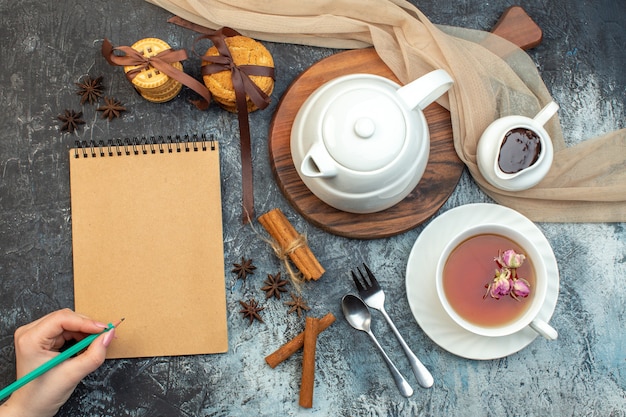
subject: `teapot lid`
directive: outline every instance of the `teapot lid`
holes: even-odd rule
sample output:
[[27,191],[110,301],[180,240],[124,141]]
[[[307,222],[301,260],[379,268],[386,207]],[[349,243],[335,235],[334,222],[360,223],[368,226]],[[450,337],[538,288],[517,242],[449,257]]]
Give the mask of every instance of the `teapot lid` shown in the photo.
[[358,77],[344,77],[322,94],[316,104],[325,107],[321,120],[321,133],[325,147],[334,160],[345,167],[357,171],[372,171],[385,167],[399,156],[405,145],[407,134],[407,123],[405,115],[409,109],[396,95],[398,85],[387,79],[367,74],[359,74]]

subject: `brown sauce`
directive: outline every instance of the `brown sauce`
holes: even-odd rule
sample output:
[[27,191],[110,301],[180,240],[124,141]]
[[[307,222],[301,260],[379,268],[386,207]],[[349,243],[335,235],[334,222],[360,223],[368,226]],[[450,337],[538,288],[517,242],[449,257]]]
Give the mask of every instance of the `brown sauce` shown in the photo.
[[537,134],[531,130],[523,128],[516,128],[509,131],[505,134],[504,140],[501,146],[498,159],[498,165],[503,172],[511,174],[518,172],[533,165],[537,160],[541,151],[541,145],[540,140]]

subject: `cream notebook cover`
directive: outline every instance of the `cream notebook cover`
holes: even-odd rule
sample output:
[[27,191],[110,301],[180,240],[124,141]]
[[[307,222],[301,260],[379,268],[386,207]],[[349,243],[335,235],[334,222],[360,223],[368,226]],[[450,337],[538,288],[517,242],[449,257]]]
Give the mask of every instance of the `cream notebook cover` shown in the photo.
[[120,144],[98,147],[84,146],[70,151],[70,176],[75,308],[77,312],[106,323],[124,318],[108,351],[108,358],[148,357],[215,353],[228,351],[219,159],[218,143],[203,141],[162,144]]

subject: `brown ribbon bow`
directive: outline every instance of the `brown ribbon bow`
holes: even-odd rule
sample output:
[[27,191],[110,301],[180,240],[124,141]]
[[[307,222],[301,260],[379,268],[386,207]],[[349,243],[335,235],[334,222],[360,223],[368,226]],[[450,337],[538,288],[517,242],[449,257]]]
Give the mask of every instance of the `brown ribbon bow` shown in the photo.
[[[206,86],[184,72],[172,66],[173,63],[184,60],[188,58],[186,51],[169,49],[163,51],[151,57],[146,57],[141,53],[128,46],[122,46],[114,47],[108,39],[104,39],[101,50],[102,54],[109,64],[120,66],[138,66],[126,73],[127,79],[132,82],[133,78],[143,70],[151,66],[186,86],[190,88],[204,98],[204,101],[197,101],[193,103],[200,109],[205,111],[211,100],[211,96]],[[121,51],[125,55],[119,55],[114,52]]]
[[239,35],[238,31],[225,27],[215,31],[206,31],[197,40],[207,38],[212,41],[219,53],[217,56],[202,56],[202,60],[209,63],[202,67],[202,75],[212,74],[223,71],[230,71],[235,93],[237,112],[240,132],[242,175],[242,197],[243,211],[242,216],[244,224],[250,221],[254,214],[253,182],[251,152],[251,138],[248,115],[247,96],[260,109],[266,108],[270,103],[270,97],[264,92],[250,79],[250,75],[274,77],[274,68],[270,67],[254,65],[236,65],[225,42],[225,38]]

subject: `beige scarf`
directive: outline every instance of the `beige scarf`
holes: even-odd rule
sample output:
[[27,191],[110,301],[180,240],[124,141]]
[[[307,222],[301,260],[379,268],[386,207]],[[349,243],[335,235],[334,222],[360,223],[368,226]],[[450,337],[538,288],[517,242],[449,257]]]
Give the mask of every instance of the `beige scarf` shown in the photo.
[[531,189],[517,192],[504,192],[490,185],[479,172],[476,160],[477,143],[484,129],[495,119],[509,114],[518,114],[532,117],[552,99],[532,61],[525,52],[496,36],[481,31],[433,25],[418,9],[404,0],[319,0],[313,1],[274,0],[147,0],[187,20],[212,29],[228,26],[250,37],[262,40],[338,48],[359,48],[373,45],[380,57],[403,83],[407,83],[436,68],[443,68],[451,74],[455,81],[453,88],[439,103],[450,110],[456,151],[479,186],[498,203],[514,208],[535,221],[558,222],[626,222],[626,128],[567,148],[556,116],[545,125],[552,138],[555,151],[554,161],[550,171],[544,180]]

